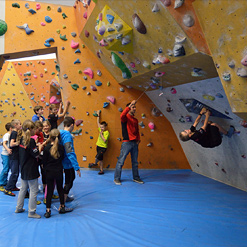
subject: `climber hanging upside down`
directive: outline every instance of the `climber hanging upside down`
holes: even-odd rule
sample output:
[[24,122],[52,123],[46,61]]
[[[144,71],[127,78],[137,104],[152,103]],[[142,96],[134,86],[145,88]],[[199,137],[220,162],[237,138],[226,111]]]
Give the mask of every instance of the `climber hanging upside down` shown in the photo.
[[[208,120],[210,116],[211,112],[207,109],[203,107],[199,114],[194,123],[191,127],[190,129],[182,131],[179,135],[180,139],[185,142],[185,141],[192,140],[194,141],[203,147],[208,148],[213,148],[220,145],[222,141],[222,133],[230,138],[233,134],[235,130],[234,126],[230,126],[229,130],[227,131],[219,125]],[[205,120],[203,126],[198,130],[196,130],[196,128],[201,119],[202,115],[204,115],[205,113]]]

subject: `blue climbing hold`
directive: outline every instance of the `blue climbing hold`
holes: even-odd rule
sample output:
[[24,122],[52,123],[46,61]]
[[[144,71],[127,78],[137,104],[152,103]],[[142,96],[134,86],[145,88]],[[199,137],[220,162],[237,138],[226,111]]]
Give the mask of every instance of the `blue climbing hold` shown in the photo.
[[52,21],[52,20],[49,16],[45,16],[45,20],[47,23],[51,23]]
[[102,82],[98,80],[95,81],[96,86],[101,86],[102,84]]
[[34,100],[34,96],[33,96],[29,99]]
[[54,42],[56,41],[52,38],[50,38],[46,40],[44,45],[47,47],[48,47],[52,46],[50,44],[50,42]]
[[111,103],[107,102],[104,102],[103,107],[104,108],[105,108]]
[[75,62],[74,60],[74,64],[81,63],[81,62],[78,58]]
[[25,5],[25,8],[29,9],[29,4],[27,2]]
[[133,73],[138,73],[138,70],[133,70],[132,69]]
[[116,30],[115,29],[111,27],[110,26],[107,30],[108,32],[112,32]]
[[22,108],[23,112],[25,109],[26,108]]
[[124,52],[118,52],[119,54],[124,55]]
[[27,10],[32,14],[35,14],[37,12],[35,10],[31,8],[32,9]]
[[76,53],[81,53],[80,49],[76,49],[75,52]]
[[114,20],[114,16],[113,16],[109,14],[106,15],[106,16],[109,23],[112,24]]
[[29,83],[24,83],[25,85],[29,85]]

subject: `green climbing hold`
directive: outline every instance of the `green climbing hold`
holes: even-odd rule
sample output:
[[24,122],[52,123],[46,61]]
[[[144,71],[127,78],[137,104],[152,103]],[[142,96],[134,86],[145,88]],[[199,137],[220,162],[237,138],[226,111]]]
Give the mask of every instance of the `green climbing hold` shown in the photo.
[[66,14],[64,13],[62,13],[62,15],[63,19],[67,18]]
[[210,95],[203,95],[203,97],[204,99],[214,101],[215,99],[215,97]]
[[60,72],[60,67],[57,63],[55,67],[57,72]]
[[77,84],[73,84],[71,85],[74,90],[77,90],[79,87],[79,85]]
[[70,133],[74,134],[80,134],[82,132],[82,128],[79,129]]
[[55,73],[56,72],[52,72],[51,75],[54,75]]
[[60,33],[60,38],[65,41],[67,41],[66,35],[61,35]]
[[122,77],[125,79],[129,79],[133,76],[132,75],[130,71],[126,66],[124,62],[122,60],[116,53],[112,52],[111,51],[111,56],[113,64],[119,68],[122,72]]
[[20,8],[20,5],[18,3],[14,3],[13,2],[12,7],[16,8]]
[[3,20],[0,19],[0,36],[4,35],[7,31],[7,23]]

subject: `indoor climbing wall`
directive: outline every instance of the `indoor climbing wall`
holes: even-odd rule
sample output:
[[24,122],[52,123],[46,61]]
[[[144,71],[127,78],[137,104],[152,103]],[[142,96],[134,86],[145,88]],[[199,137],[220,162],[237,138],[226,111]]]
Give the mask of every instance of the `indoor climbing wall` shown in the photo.
[[[218,76],[212,79],[200,81],[174,87],[170,87],[160,90],[149,91],[147,94],[150,98],[157,106],[171,123],[178,137],[180,132],[185,129],[189,129],[198,115],[192,100],[196,100],[209,108],[212,108],[213,115],[210,120],[221,125],[228,131],[230,124],[236,127],[236,133],[230,138],[224,135],[220,146],[211,149],[202,147],[193,141],[181,142],[184,151],[193,171],[206,176],[233,186],[241,189],[247,191],[247,169],[246,165],[247,149],[246,143],[247,133],[247,123],[233,113],[229,104],[225,93]],[[202,122],[199,122],[198,128],[202,127]],[[194,107],[190,108],[191,104]]]
[[[78,121],[73,133],[75,137],[75,147],[79,162],[81,167],[87,167],[89,162],[93,162],[96,152],[96,142],[98,135],[95,113],[96,109],[102,111],[102,120],[108,122],[110,134],[109,148],[105,157],[105,166],[109,168],[115,168],[121,145],[121,132],[120,115],[126,104],[140,96],[142,92],[118,84],[111,74],[97,58],[79,37],[77,26],[83,27],[93,8],[95,3],[91,1],[90,6],[84,4],[89,10],[87,14],[83,13],[82,24],[76,12],[80,7],[68,7],[34,2],[20,1],[6,1],[5,20],[8,26],[8,30],[5,34],[5,51],[3,57],[7,59],[21,55],[31,54],[35,55],[46,52],[50,54],[52,48],[56,49],[57,57],[57,64],[53,60],[47,69],[48,80],[45,76],[45,69],[48,62],[44,61],[45,65],[35,63],[35,71],[31,71],[31,80],[25,80],[33,84],[24,85],[24,77],[20,78],[31,106],[34,101],[38,102],[43,97],[45,105],[48,98],[41,93],[46,94],[46,88],[52,82],[60,84],[51,86],[60,90],[63,101],[70,101],[69,115],[73,116]],[[141,139],[139,160],[141,169],[191,169],[169,121],[161,113],[156,111],[154,103],[144,94],[138,101],[136,115],[140,122]],[[30,63],[28,69],[23,62],[22,65],[14,65],[13,67],[19,74],[30,70]],[[38,94],[32,87],[39,79],[44,82],[44,89],[40,85]],[[131,168],[130,159],[129,158],[124,168]],[[30,92],[34,93],[34,98],[30,99]],[[40,73],[44,74],[42,80],[40,78]],[[34,78],[35,72],[38,78]],[[50,96],[55,96],[51,92]]]
[[[210,78],[216,77],[217,73],[199,22],[192,5],[193,0],[185,1],[155,1],[157,0],[146,1],[145,4],[141,1],[124,1],[102,0],[97,3],[83,29],[80,36],[102,64],[109,70],[119,83],[140,90],[152,90],[173,85],[178,85],[194,81]],[[83,3],[79,2],[76,5],[82,16],[88,11],[85,6],[83,14],[82,7]]]
[[204,1],[195,1],[193,5],[199,18],[203,31],[205,35],[215,63],[222,84],[225,91],[233,112],[238,115],[238,116],[247,120],[247,86],[246,88],[247,68],[246,29],[246,15],[247,1],[241,1],[217,0],[219,1],[206,0]]

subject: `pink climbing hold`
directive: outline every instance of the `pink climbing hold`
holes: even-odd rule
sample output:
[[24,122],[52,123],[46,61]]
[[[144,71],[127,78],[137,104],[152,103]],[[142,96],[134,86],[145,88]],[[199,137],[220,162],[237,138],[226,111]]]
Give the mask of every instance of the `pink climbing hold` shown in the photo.
[[45,65],[45,62],[43,61],[40,62],[42,63],[40,64]]
[[164,56],[160,55],[159,54],[158,59],[162,64],[166,64],[170,63],[170,60]]
[[152,130],[154,130],[155,126],[153,122],[149,122],[148,127]]
[[81,119],[79,119],[75,121],[75,125],[78,127],[79,126],[83,123],[83,120]]
[[79,47],[79,43],[76,42],[72,40],[71,43],[71,48],[76,49]]
[[34,78],[37,79],[37,75],[34,75]]
[[241,64],[245,66],[247,66],[247,55],[245,55],[245,57],[241,60]]
[[108,44],[104,39],[103,39],[99,42],[100,46],[104,47],[109,45]]
[[177,92],[175,88],[172,88],[171,91],[172,94],[176,94]]
[[36,5],[36,10],[38,10],[42,7],[41,6],[38,2]]
[[102,21],[103,19],[103,14],[101,13],[99,13],[99,20]]
[[164,75],[166,73],[164,72],[157,71],[156,73],[155,71],[155,77],[160,77]]
[[44,102],[45,100],[42,96],[41,98],[41,102]]
[[88,68],[87,68],[82,72],[86,75],[88,75],[92,80],[94,76],[93,70],[92,72],[92,69]]
[[108,96],[107,99],[113,104],[115,104],[115,97],[113,96]]
[[50,104],[58,104],[61,102],[55,97],[57,96],[52,96],[50,99]]
[[162,0],[163,4],[167,7],[171,5],[171,0]]
[[87,37],[88,38],[90,34],[86,29],[85,31],[85,37]]
[[86,11],[83,15],[83,18],[87,19],[87,13]]
[[41,72],[40,77],[43,78],[43,73],[42,74]]
[[135,63],[133,62],[130,63],[131,68],[135,68]]
[[97,91],[97,88],[94,86],[92,85],[90,86],[92,91]]
[[45,26],[46,24],[47,23],[41,22],[41,26]]

